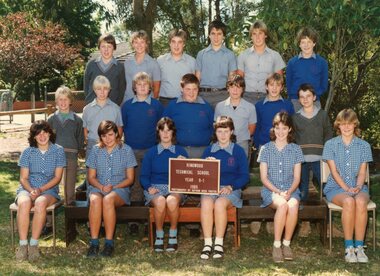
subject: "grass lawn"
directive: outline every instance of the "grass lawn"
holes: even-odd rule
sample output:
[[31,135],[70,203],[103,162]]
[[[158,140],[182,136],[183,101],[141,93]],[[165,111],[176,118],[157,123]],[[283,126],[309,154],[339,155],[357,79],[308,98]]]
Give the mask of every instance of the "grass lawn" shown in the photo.
[[[40,261],[32,264],[28,262],[17,263],[11,247],[10,230],[9,204],[13,201],[19,178],[17,163],[13,161],[0,161],[0,228],[1,232],[0,241],[0,275],[48,274],[67,275],[193,275],[287,275],[291,274],[308,275],[380,275],[380,251],[379,244],[376,252],[372,251],[371,236],[367,237],[368,245],[367,254],[370,260],[369,264],[348,264],[344,262],[343,251],[343,238],[333,238],[333,253],[329,255],[328,248],[323,246],[319,240],[319,234],[314,225],[311,235],[307,238],[301,238],[295,235],[291,245],[295,254],[295,261],[278,264],[272,263],[271,254],[273,235],[267,234],[263,226],[258,235],[254,236],[247,227],[242,229],[242,237],[241,246],[238,250],[232,247],[233,242],[231,233],[227,233],[225,244],[225,259],[216,261],[202,261],[199,257],[203,241],[197,238],[191,238],[184,227],[180,227],[179,246],[179,252],[172,254],[167,253],[156,254],[149,249],[148,241],[141,230],[139,236],[133,237],[127,235],[127,229],[125,224],[118,224],[116,234],[116,249],[113,259],[89,259],[85,257],[89,236],[85,225],[80,225],[78,239],[66,248],[64,241],[64,212],[58,214],[57,248],[54,253],[52,245],[52,239],[41,240],[40,245],[43,257]],[[371,193],[374,200],[380,205],[380,176],[371,182]],[[379,232],[379,219],[377,219],[377,235]],[[340,221],[338,215],[334,222]]]

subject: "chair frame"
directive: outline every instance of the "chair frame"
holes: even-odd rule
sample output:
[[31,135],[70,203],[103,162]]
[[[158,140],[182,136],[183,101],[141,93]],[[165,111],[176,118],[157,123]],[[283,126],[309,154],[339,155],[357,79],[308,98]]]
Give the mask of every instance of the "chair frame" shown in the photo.
[[[329,233],[329,251],[331,254],[332,248],[332,212],[335,211],[341,212],[342,211],[342,207],[330,202],[328,202],[326,198],[323,198],[325,200],[328,207],[329,213],[329,225],[328,229]],[[370,212],[372,211],[372,229],[373,247],[373,251],[375,251],[376,245],[376,204],[371,200],[369,200],[367,207],[367,211]],[[320,163],[321,169],[321,189],[323,189],[323,185],[327,183],[328,176],[330,175],[330,170],[328,165],[327,162],[323,162],[322,159]],[[369,190],[370,186],[369,167],[367,164],[367,169],[366,173],[365,182]],[[321,194],[321,198],[322,200],[322,192]],[[368,222],[367,225],[368,227]]]
[[[53,245],[54,251],[56,248],[56,222],[55,217],[56,219],[56,213],[58,210],[63,204],[63,200],[59,200],[46,208],[47,215],[51,214],[52,216],[52,227]],[[15,249],[15,220],[14,218],[18,211],[18,207],[16,203],[12,203],[9,207],[11,220],[10,219],[11,229],[11,240],[13,252]],[[34,214],[34,205],[30,211],[30,214]]]

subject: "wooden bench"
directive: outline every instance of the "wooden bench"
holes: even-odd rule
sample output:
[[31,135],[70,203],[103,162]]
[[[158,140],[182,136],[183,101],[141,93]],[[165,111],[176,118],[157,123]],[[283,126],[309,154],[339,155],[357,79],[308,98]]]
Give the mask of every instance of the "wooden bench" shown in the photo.
[[[67,246],[75,239],[77,234],[76,227],[76,223],[79,221],[88,221],[88,216],[89,208],[87,200],[75,200],[74,204],[65,206],[65,241]],[[132,202],[130,206],[125,205],[120,207],[116,209],[116,213],[117,221],[136,220],[147,220],[149,223],[149,207],[144,206],[143,202]],[[77,199],[83,199],[83,196],[77,194]]]
[[[268,207],[266,208],[261,208],[260,206],[262,202],[260,194],[261,187],[249,187],[242,192],[243,203],[243,207],[237,210],[238,216],[238,246],[240,246],[241,220],[252,221],[273,221],[275,210]],[[298,216],[299,220],[303,220],[320,222],[321,225],[320,230],[320,238],[323,245],[325,245],[327,240],[327,231],[328,211],[327,206],[323,200],[319,197],[315,190],[311,190],[309,193],[309,200],[303,204],[303,209],[299,210],[299,214]]]
[[[185,206],[181,206],[179,210],[179,216],[178,223],[200,223],[201,214],[200,212],[201,210],[199,206],[192,204],[186,204]],[[239,246],[238,239],[238,224],[237,211],[235,207],[233,207],[228,209],[227,214],[227,222],[233,224],[234,228],[233,232],[234,238],[234,246],[237,247]],[[154,235],[155,223],[154,212],[154,208],[150,208],[149,213],[150,218],[149,219],[150,223],[149,232],[150,244],[153,248]],[[168,215],[165,216],[165,222],[170,222]]]

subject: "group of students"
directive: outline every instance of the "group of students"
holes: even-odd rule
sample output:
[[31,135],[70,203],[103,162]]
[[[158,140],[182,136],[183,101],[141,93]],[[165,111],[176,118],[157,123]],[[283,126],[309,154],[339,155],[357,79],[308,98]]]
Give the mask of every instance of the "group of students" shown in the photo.
[[[111,35],[101,35],[98,44],[101,56],[88,63],[85,74],[85,91],[87,104],[84,109],[82,119],[69,109],[73,99],[69,88],[61,86],[56,93],[57,112],[48,118],[48,122],[38,121],[31,126],[29,141],[30,146],[20,156],[20,184],[15,202],[19,205],[18,218],[20,245],[15,255],[18,260],[34,260],[39,257],[38,240],[46,219],[46,207],[59,200],[58,185],[64,172],[65,204],[71,204],[74,199],[78,152],[85,141],[89,207],[90,243],[87,257],[112,256],[114,249],[113,237],[116,223],[116,207],[144,198],[146,203],[154,207],[156,230],[155,251],[177,251],[177,224],[180,204],[186,199],[185,195],[168,192],[168,158],[201,158],[221,160],[220,195],[201,195],[201,222],[205,245],[200,254],[201,259],[222,258],[224,254],[223,240],[227,223],[227,208],[242,206],[241,189],[249,182],[248,157],[252,134],[255,146],[259,148],[260,176],[264,186],[262,191],[263,207],[275,208],[273,258],[275,262],[294,259],[290,244],[297,221],[300,200],[307,200],[310,168],[319,177],[319,159],[329,163],[331,174],[324,191],[329,200],[343,207],[342,219],[346,246],[346,262],[368,262],[362,246],[367,220],[366,203],[369,199],[367,187],[363,186],[366,166],[372,159],[370,146],[358,137],[359,122],[355,113],[349,109],[342,110],[337,116],[334,126],[339,136],[333,138],[328,116],[320,107],[319,96],[327,90],[327,62],[313,51],[316,40],[315,32],[305,27],[299,34],[301,53],[290,61],[287,68],[288,94],[293,103],[280,97],[285,82],[281,71],[285,65],[279,54],[266,46],[267,29],[262,21],[255,22],[249,31],[254,45],[241,54],[236,61],[234,54],[223,45],[225,26],[221,21],[213,21],[209,27],[210,46],[199,52],[196,60],[183,53],[185,34],[181,29],[172,31],[169,38],[171,53],[154,60],[146,54],[149,41],[144,31],[133,33],[131,42],[136,54],[122,65],[112,56],[117,44]],[[36,209],[32,226],[32,236],[28,245],[29,210],[34,205]],[[99,254],[99,233],[103,219],[105,230],[105,246]],[[168,244],[164,246],[164,220],[167,213],[170,219]],[[188,70],[188,64],[195,66],[194,70]],[[215,225],[215,240],[211,239]]]

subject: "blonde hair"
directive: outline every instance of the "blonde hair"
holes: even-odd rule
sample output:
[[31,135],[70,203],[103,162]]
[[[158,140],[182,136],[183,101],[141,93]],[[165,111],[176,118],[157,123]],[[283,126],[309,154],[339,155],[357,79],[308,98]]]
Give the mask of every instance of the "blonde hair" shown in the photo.
[[104,76],[100,75],[96,77],[93,83],[93,90],[95,90],[99,88],[103,88],[103,87],[108,89],[109,91],[111,88],[110,81]]
[[146,48],[146,52],[149,48],[150,40],[148,35],[146,31],[142,30],[139,30],[139,31],[132,33],[131,37],[130,38],[130,44],[132,44],[134,40],[139,39],[141,39],[145,41],[147,46]]
[[74,96],[71,90],[67,87],[63,85],[56,90],[55,95],[55,102],[56,100],[56,103],[60,96],[66,96],[70,101],[70,103],[73,103],[74,99]]
[[249,30],[249,36],[251,39],[253,31],[256,29],[260,30],[260,31],[264,32],[264,34],[268,36],[268,30],[267,26],[263,21],[259,20],[258,20],[254,22],[251,26]]
[[341,132],[339,128],[340,125],[346,123],[351,123],[355,125],[354,130],[354,135],[359,136],[360,134],[360,129],[359,127],[360,123],[358,119],[357,114],[353,110],[349,108],[350,109],[344,109],[339,112],[335,120],[334,124],[334,128],[336,131],[337,135],[341,135]]
[[136,84],[139,82],[144,82],[151,86],[151,79],[149,75],[145,72],[138,72],[134,77],[132,84],[133,91],[136,95]]

